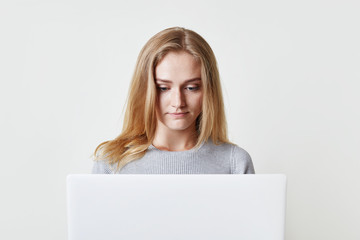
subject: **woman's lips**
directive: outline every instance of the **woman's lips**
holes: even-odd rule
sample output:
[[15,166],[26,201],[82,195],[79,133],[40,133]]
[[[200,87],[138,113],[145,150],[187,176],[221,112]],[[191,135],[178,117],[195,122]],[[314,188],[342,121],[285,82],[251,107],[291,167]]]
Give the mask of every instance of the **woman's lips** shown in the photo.
[[189,113],[187,112],[183,112],[181,113],[169,113],[171,116],[176,117],[182,117],[186,115],[187,114]]

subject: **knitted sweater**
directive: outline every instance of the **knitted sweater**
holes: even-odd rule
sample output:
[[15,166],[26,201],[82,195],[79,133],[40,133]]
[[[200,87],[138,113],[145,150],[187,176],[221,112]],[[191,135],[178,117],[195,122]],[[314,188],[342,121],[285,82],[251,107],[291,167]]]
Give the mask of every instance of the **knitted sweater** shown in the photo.
[[198,149],[193,148],[185,151],[166,151],[160,150],[151,145],[149,147],[145,154],[142,158],[134,160],[123,167],[120,171],[116,171],[116,164],[111,165],[105,160],[98,160],[94,162],[92,173],[97,174],[251,174],[255,173],[253,164],[250,155],[243,149],[235,145],[224,143],[220,145],[214,145],[210,139],[206,142],[203,142]]

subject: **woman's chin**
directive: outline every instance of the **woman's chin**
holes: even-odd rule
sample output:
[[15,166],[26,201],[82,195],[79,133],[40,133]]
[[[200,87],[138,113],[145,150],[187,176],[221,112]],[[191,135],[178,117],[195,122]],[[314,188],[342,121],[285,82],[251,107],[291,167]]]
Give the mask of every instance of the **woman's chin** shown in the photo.
[[166,126],[169,130],[174,131],[183,131],[187,129],[192,125],[190,124],[183,124],[177,123],[179,124],[169,124]]

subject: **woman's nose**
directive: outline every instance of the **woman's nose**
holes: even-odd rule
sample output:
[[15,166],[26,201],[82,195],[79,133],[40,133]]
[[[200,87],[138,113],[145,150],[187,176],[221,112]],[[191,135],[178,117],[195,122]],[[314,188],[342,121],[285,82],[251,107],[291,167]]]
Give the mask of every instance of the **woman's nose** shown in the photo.
[[184,107],[186,103],[185,102],[184,94],[182,93],[180,89],[175,90],[175,88],[173,92],[172,91],[171,99],[171,103],[172,107],[178,108],[183,107]]

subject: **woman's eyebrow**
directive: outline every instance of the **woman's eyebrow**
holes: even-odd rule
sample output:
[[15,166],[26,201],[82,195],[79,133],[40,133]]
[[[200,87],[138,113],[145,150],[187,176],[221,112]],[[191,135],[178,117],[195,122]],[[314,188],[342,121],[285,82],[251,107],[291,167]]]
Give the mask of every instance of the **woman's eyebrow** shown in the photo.
[[[202,79],[198,77],[195,78],[189,79],[185,81],[186,83],[195,81],[199,81]],[[154,80],[163,82],[168,83],[172,83],[172,81],[170,80],[156,78],[156,79]]]

